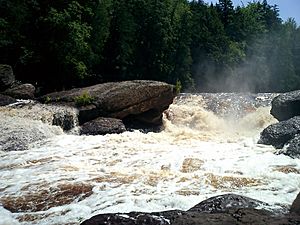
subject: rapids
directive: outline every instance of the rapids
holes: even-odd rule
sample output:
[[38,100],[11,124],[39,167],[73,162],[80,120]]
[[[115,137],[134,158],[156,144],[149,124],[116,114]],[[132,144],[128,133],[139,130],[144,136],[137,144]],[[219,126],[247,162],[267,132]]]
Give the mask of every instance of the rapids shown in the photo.
[[[64,224],[76,224],[98,213],[141,211],[160,211],[174,209],[186,210],[205,199],[217,195],[230,192],[254,198],[269,203],[271,210],[286,211],[300,190],[300,160],[290,158],[284,155],[276,155],[274,147],[256,144],[260,133],[264,127],[277,121],[269,114],[271,100],[276,94],[181,94],[164,114],[164,130],[159,133],[145,133],[138,131],[100,136],[78,136],[72,133],[66,134],[60,128],[46,124],[41,125],[39,119],[29,118],[19,113],[8,114],[6,110],[0,110],[1,121],[0,130],[3,134],[19,124],[26,124],[29,133],[39,128],[50,134],[42,143],[31,143],[28,151],[0,151],[0,225],[23,224],[39,224],[43,225]],[[14,122],[14,126],[8,126]]]

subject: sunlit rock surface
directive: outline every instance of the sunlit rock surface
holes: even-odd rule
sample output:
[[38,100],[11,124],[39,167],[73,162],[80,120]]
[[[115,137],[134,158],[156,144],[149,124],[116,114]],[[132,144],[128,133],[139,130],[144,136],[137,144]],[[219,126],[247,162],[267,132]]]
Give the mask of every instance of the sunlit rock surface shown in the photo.
[[298,91],[294,91],[281,94],[275,98],[272,102],[271,114],[277,119],[280,121],[287,120],[295,116],[300,116],[300,90],[296,90]]

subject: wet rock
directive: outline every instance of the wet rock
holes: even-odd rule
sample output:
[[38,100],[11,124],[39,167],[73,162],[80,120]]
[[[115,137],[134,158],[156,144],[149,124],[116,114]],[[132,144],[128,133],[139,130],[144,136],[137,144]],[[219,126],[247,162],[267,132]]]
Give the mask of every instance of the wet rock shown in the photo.
[[299,116],[300,114],[300,90],[296,90],[298,91],[294,91],[281,94],[273,99],[272,104],[271,114],[277,119],[280,121],[287,120],[295,116]]
[[254,199],[239,195],[233,194],[226,194],[218,196],[217,196],[207,199],[196,205],[187,211],[210,212],[208,213],[224,212],[228,210],[228,209],[239,208],[254,208],[258,207],[267,206],[267,204],[263,202]]
[[300,136],[299,134],[294,137],[294,138],[290,140],[285,144],[285,148],[279,151],[278,154],[283,154],[288,156],[292,158],[300,158]]
[[300,216],[300,193],[299,193],[293,203],[291,207],[290,212],[291,214],[295,214],[299,216]]
[[2,64],[0,64],[0,91],[3,91],[11,86],[14,82],[15,81],[15,77],[13,73],[12,67],[8,65]]
[[123,124],[122,120],[113,118],[106,118],[100,117],[96,119],[85,123],[81,126],[80,133],[80,134],[85,135],[102,135],[116,133],[121,133],[126,131],[125,125]]
[[45,124],[40,121],[31,120],[23,118],[7,116],[2,114],[0,117],[0,150],[5,151],[20,151],[29,149],[35,142],[42,141],[48,138],[54,137],[55,135],[62,134],[62,130],[56,126],[52,126]]
[[280,123],[273,124],[264,129],[260,135],[260,138],[258,142],[260,144],[272,145],[276,148],[281,148],[290,140],[294,138],[296,134],[300,133],[300,117],[296,116],[288,120],[279,122]]
[[162,124],[162,113],[172,103],[176,93],[173,86],[162,82],[143,80],[145,81],[128,81],[112,83],[105,83],[83,88],[71,89],[73,90],[52,93],[41,97],[40,100],[47,103],[52,103],[76,106],[79,110],[79,122],[81,124],[99,117],[107,117],[123,119],[129,116],[150,124]]
[[5,94],[18,99],[34,99],[35,89],[35,87],[31,84],[21,84],[14,87],[8,89],[4,92]]
[[[200,203],[187,211],[182,211],[178,210],[159,212],[147,213],[139,212],[103,214],[97,215],[81,223],[81,225],[100,225],[104,224],[117,225],[159,225],[157,224],[165,225],[169,224],[176,225],[242,225],[250,225],[300,225],[300,216],[296,214],[276,215],[269,211],[252,208],[262,205],[261,201],[232,194],[228,194],[211,198]],[[296,204],[291,211],[298,211]],[[217,206],[212,205],[216,202]]]
[[12,98],[12,97],[0,94],[0,106],[3,106],[11,104],[16,102],[16,99]]
[[74,128],[75,128],[76,125],[77,115],[74,114],[67,111],[59,111],[53,114],[53,116],[52,125],[60,126],[64,131],[68,131]]

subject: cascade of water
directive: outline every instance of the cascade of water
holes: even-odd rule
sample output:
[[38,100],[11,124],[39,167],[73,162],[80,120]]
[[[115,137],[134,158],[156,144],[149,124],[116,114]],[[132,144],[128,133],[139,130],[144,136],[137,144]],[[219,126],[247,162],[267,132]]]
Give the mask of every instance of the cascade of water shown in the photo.
[[[0,218],[5,216],[7,221],[17,221],[21,224],[75,224],[98,213],[141,211],[156,211],[172,209],[187,209],[207,198],[216,195],[231,192],[265,201],[275,208],[286,209],[297,195],[300,183],[300,163],[298,159],[292,159],[286,156],[273,154],[276,150],[271,146],[256,145],[259,133],[263,128],[274,121],[269,114],[269,106],[271,94],[245,96],[230,94],[213,94],[191,95],[186,94],[178,97],[165,114],[164,122],[165,130],[159,133],[143,133],[138,131],[100,136],[80,136],[63,133],[61,128],[58,132],[51,130],[58,127],[52,126],[53,114],[36,113],[31,116],[22,116],[22,109],[0,109],[2,133],[12,130],[16,123],[15,133],[23,123],[24,134],[33,132],[34,136],[41,134],[51,138],[37,145],[28,146],[29,150],[9,152],[0,151]],[[48,132],[54,135],[48,136]]]

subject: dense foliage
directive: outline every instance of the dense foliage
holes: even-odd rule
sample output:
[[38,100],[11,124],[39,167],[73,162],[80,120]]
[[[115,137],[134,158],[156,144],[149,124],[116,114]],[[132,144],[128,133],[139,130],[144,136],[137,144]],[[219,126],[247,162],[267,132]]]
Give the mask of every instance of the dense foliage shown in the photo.
[[285,91],[300,88],[300,29],[292,18],[285,22],[280,19],[278,6],[269,5],[266,0],[253,2],[235,8],[231,0],[219,0],[218,4],[207,4],[203,1],[169,0],[76,0],[69,1],[56,0],[0,0],[0,63],[12,65],[18,79],[24,82],[30,82],[44,88],[44,91],[61,89],[93,84],[101,82],[137,79],[150,79],[164,81],[182,86],[187,90],[204,91]]

